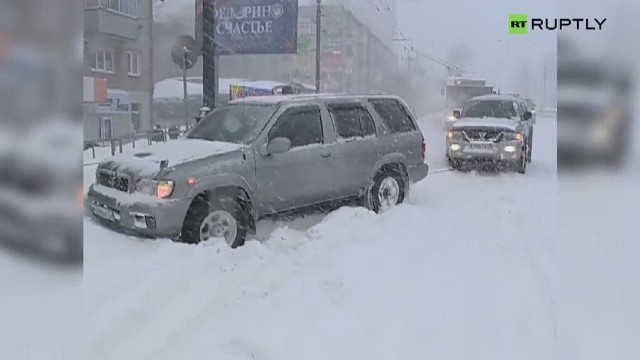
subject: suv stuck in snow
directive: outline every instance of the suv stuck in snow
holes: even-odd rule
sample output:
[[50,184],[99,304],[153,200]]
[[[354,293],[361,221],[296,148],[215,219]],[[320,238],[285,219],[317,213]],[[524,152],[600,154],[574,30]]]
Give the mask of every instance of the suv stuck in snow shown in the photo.
[[130,155],[120,155],[104,160],[98,165],[95,184],[91,186],[87,199],[93,212],[103,223],[147,236],[177,238],[191,244],[213,238],[223,238],[232,248],[242,245],[248,232],[255,232],[255,222],[264,216],[321,203],[349,199],[361,199],[367,207],[375,211],[401,203],[407,194],[410,184],[427,176],[428,166],[425,162],[426,144],[414,116],[404,101],[394,96],[285,95],[247,98],[232,101],[213,110],[181,139],[152,146],[147,150]]
[[456,169],[468,162],[489,162],[516,168],[518,172],[524,174],[526,171],[527,163],[531,162],[533,131],[533,114],[528,109],[519,96],[511,95],[486,95],[473,98],[467,103],[462,111],[458,110],[454,111],[454,115],[459,119],[448,133],[446,140],[446,152],[448,161],[452,168]]

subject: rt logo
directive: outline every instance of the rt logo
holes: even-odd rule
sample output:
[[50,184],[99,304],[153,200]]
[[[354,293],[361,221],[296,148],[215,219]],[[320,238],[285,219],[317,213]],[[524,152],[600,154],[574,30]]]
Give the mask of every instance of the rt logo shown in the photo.
[[509,15],[509,34],[527,34],[528,30],[527,26],[528,20],[528,15]]

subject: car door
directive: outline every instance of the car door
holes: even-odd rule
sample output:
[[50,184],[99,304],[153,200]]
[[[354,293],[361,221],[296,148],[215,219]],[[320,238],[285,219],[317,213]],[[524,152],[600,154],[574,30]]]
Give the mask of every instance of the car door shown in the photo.
[[425,160],[422,157],[422,150],[423,136],[416,124],[409,111],[397,99],[389,99],[379,98],[377,99],[371,99],[369,102],[388,130],[386,135],[381,137],[383,152],[381,155],[385,155],[393,153],[400,153],[413,164],[417,164]]
[[524,114],[528,110],[525,104],[521,101],[517,101],[514,103],[518,111],[518,113],[520,120],[521,126],[526,135],[528,136],[531,128],[532,126],[532,119],[526,120],[525,121]]
[[277,137],[285,137],[291,141],[291,147],[289,151],[282,153],[266,155],[260,151],[256,156],[256,171],[257,197],[260,209],[270,212],[277,212],[311,204],[327,199],[333,193],[334,175],[331,144],[325,142],[326,135],[322,120],[321,110],[318,105],[290,107],[279,117],[268,131],[268,135],[262,148],[271,140]]
[[347,197],[358,195],[370,179],[372,170],[379,158],[379,151],[376,126],[372,116],[364,105],[358,102],[346,102],[344,103],[332,103],[327,105],[336,135],[335,156],[335,189],[338,197]]

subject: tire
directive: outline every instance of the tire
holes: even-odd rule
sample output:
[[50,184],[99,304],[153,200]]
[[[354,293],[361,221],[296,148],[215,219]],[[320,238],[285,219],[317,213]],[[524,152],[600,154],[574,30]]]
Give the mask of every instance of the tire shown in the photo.
[[[368,192],[366,199],[367,207],[377,213],[382,212],[380,211],[400,204],[404,201],[405,195],[405,182],[402,176],[397,171],[391,170],[382,170],[376,174],[373,180],[373,184]],[[395,196],[391,189],[395,187]],[[392,193],[387,192],[392,191]]]
[[[235,248],[244,245],[249,225],[249,216],[236,199],[228,195],[223,195],[219,197],[211,197],[207,200],[204,196],[195,199],[187,213],[181,233],[180,240],[186,243],[195,244],[208,240],[208,237],[212,236],[211,231],[220,235],[224,234],[225,240],[231,248]],[[208,232],[208,236],[200,233],[203,231]],[[211,228],[215,226],[215,230]]]
[[452,159],[449,157],[447,157],[448,163],[450,167],[454,170],[458,170],[461,166],[461,161],[457,159]]
[[528,160],[528,156],[527,155],[529,151],[528,147],[525,142],[525,148],[522,152],[520,158],[517,163],[516,165],[517,169],[518,174],[525,174],[526,172]]

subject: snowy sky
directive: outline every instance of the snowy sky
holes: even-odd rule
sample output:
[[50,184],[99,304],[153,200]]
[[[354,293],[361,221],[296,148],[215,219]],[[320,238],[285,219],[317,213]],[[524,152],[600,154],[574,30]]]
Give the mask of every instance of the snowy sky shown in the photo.
[[507,30],[508,14],[522,13],[538,17],[557,17],[557,0],[519,1],[506,2],[495,0],[480,1],[468,0],[431,1],[427,0],[399,0],[398,24],[405,37],[411,40],[412,44],[427,53],[446,59],[450,49],[460,44],[467,44],[475,53],[469,70],[489,78],[500,86],[501,82],[509,84],[507,77],[519,68],[517,67],[525,57],[542,74],[543,58],[555,63],[556,38],[554,32],[541,32],[524,36],[509,36]]

